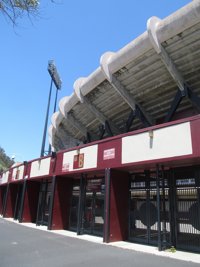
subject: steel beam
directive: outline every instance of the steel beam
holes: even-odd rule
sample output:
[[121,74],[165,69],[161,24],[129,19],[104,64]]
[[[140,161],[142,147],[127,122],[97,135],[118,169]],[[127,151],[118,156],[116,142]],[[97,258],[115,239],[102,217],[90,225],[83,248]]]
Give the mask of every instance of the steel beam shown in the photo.
[[89,132],[87,132],[87,135],[84,141],[84,144],[90,143],[91,141],[91,136]]
[[136,114],[135,110],[131,110],[130,114],[129,115],[128,119],[126,123],[126,132],[130,132],[129,131],[134,119],[136,118]]
[[181,94],[177,94],[173,102],[169,112],[165,120],[165,121],[169,121],[176,110],[181,101],[184,96],[187,96],[192,105],[200,112],[200,99],[189,87],[184,79],[184,78],[181,73],[177,68],[175,64],[165,49],[159,41],[157,34],[157,29],[159,24],[161,20],[157,17],[153,17],[148,20],[147,25],[147,31],[151,42],[153,47],[163,63],[171,76],[177,85],[179,89],[182,93]]
[[116,135],[121,133],[119,129],[111,120],[95,107],[93,103],[90,101],[88,97],[83,95],[81,91],[81,86],[86,78],[81,78],[77,80],[76,81],[74,84],[74,90],[81,103],[88,109],[89,109],[94,116],[95,116],[103,125],[105,121],[108,121],[110,126],[112,130]]
[[27,180],[24,180],[23,182],[23,186],[21,200],[19,212],[19,217],[18,219],[20,223],[23,222],[23,218],[24,206],[25,197],[27,186]]
[[191,103],[198,111],[199,113],[200,111],[200,98],[196,93],[191,90],[191,88],[189,88],[186,84],[184,88],[185,88],[186,95]]
[[53,176],[52,179],[51,194],[50,200],[49,211],[48,226],[47,225],[48,230],[52,230],[53,213],[54,209],[54,202],[56,187],[57,185],[56,176]]
[[110,136],[113,136],[113,134],[108,121],[105,121],[104,125],[100,125],[99,128],[100,134],[99,138],[100,140],[103,139],[104,134],[106,133]]
[[86,190],[86,176],[83,174],[81,174],[80,185],[79,199],[78,206],[78,214],[77,231],[77,235],[79,235],[83,234],[84,230],[83,220],[84,218],[83,219],[84,213],[83,215],[84,211],[84,206]]
[[104,138],[103,137],[105,133],[105,129],[104,125],[100,125],[99,128],[100,135],[99,138],[100,140]]
[[109,243],[110,239],[110,200],[111,182],[111,170],[112,169],[108,168],[106,169],[105,170],[105,191],[104,202],[105,200],[104,209],[104,224],[103,241],[105,243]]
[[128,132],[129,131],[134,119],[137,117],[139,120],[140,118],[140,120],[145,127],[147,127],[151,126],[151,125],[144,115],[140,109],[138,105],[136,105],[135,110],[133,110],[131,111],[127,121],[126,124],[126,132]]
[[126,103],[130,106],[132,110],[135,110],[136,109],[136,105],[138,106],[142,113],[145,117],[149,124],[153,126],[154,122],[149,113],[147,113],[141,105],[136,101],[134,97],[125,87],[117,78],[114,74],[112,74],[109,68],[109,61],[113,54],[114,53],[108,52],[101,57],[101,63],[100,61],[101,68],[105,76],[105,77],[118,94],[123,98]]
[[176,111],[180,103],[183,98],[184,96],[185,98],[185,91],[180,91],[179,88],[171,104],[171,106],[169,110],[167,115],[166,116],[164,120],[164,122],[169,122],[172,118]]
[[160,198],[160,180],[159,171],[159,167],[157,164],[156,169],[156,190],[157,206],[157,220],[158,236],[158,250],[160,251],[162,250],[161,235],[161,215]]
[[[82,135],[86,137],[88,132],[87,128],[80,123],[80,122],[75,119],[71,113],[68,113],[66,116],[66,117],[70,123],[71,124],[76,128],[82,133]],[[95,134],[94,133],[90,133],[92,137],[93,135],[94,139],[98,139],[98,136]]]
[[108,134],[109,136],[113,136],[113,135],[110,125],[108,121],[105,121],[105,130]]

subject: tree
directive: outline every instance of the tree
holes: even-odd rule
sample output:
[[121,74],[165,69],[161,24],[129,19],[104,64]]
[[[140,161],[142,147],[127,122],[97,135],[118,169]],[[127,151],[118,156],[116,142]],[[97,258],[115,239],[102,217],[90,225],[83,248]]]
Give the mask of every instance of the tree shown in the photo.
[[[0,0],[0,10],[5,17],[12,21],[13,25],[16,25],[17,20],[25,15],[27,15],[29,18],[34,17],[38,15],[39,5],[39,0]],[[54,0],[50,0],[51,2],[55,2]]]
[[11,167],[14,163],[14,161],[8,156],[6,154],[3,148],[1,146],[0,148],[0,173],[5,170]]

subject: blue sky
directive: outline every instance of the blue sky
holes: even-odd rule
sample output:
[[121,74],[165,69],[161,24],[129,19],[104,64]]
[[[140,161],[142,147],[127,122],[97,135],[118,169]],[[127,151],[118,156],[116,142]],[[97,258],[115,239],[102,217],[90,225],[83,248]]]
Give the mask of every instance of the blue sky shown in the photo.
[[[138,1],[130,0],[119,1],[113,0],[103,0],[99,1],[89,0],[75,0],[71,1],[63,0],[58,0],[59,4],[56,5],[47,0],[41,1],[40,8],[40,17],[32,20],[32,24],[27,18],[20,19],[18,27],[13,28],[10,22],[9,24],[2,15],[0,16],[1,48],[0,97],[1,101],[0,108],[1,127],[0,134],[0,145],[10,157],[14,153],[17,161],[30,160],[39,157],[41,148],[42,139],[47,102],[50,84],[50,77],[47,71],[48,60],[54,59],[62,81],[62,90],[59,91],[58,100],[67,95],[70,95],[73,91],[73,84],[78,77],[87,76],[99,66],[99,61],[102,54],[107,51],[116,51],[134,39],[146,30],[146,21],[152,16],[158,16],[162,19],[191,1],[187,0],[178,0],[174,1],[166,0],[142,0]],[[53,91],[50,114],[52,115],[54,97],[56,91],[54,86]]]

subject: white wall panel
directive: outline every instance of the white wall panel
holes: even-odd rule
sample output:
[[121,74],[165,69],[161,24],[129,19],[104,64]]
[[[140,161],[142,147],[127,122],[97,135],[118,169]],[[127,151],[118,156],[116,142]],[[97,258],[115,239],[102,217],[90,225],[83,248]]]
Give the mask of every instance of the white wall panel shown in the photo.
[[84,154],[84,163],[82,168],[76,168],[76,170],[83,169],[87,169],[96,168],[97,166],[97,159],[98,145],[94,145],[92,146],[86,147],[79,150],[75,150],[68,152],[64,153],[63,157],[63,161],[62,170],[65,171],[72,171],[74,170],[73,166],[74,162],[74,156],[78,154]]
[[50,158],[46,158],[41,160],[33,161],[31,165],[31,168],[30,177],[36,177],[40,176],[49,175],[50,167],[51,158],[49,157]]
[[146,132],[139,134],[122,138],[122,164],[134,162],[137,162],[151,160],[164,158],[180,156],[192,154],[192,146],[191,137],[190,122],[181,124],[167,127],[159,129],[153,131],[153,138],[150,138],[150,133]]
[[12,180],[17,180],[15,179],[19,180],[23,179],[24,169],[24,165],[17,167],[13,169],[12,178]]
[[9,172],[9,171],[5,172],[4,172],[1,179],[0,180],[0,184],[3,184],[8,182]]

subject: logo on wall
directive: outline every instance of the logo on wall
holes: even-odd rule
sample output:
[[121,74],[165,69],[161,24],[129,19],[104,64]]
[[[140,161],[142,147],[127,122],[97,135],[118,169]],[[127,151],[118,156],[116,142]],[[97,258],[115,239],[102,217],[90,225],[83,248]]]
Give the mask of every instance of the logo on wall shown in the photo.
[[76,169],[83,168],[84,164],[84,153],[76,155],[74,155],[73,168],[74,169]]

